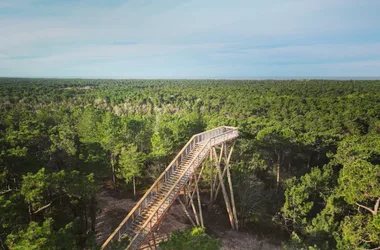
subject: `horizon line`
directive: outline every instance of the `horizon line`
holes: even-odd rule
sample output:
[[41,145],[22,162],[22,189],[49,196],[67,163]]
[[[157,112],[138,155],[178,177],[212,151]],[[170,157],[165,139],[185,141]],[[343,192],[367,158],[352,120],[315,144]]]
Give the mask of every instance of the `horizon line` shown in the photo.
[[267,76],[245,77],[166,77],[123,77],[101,76],[95,76],[91,77],[81,76],[0,76],[0,79],[81,79],[85,80],[86,79],[90,80],[94,79],[125,80],[380,80],[380,76],[332,76]]

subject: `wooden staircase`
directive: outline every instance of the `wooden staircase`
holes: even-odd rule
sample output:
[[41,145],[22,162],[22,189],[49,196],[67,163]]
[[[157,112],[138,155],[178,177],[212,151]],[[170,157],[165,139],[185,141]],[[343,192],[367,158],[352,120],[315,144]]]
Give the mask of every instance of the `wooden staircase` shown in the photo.
[[[166,196],[174,186],[173,192],[171,192],[169,196],[169,200],[174,201],[176,197],[183,187],[187,181],[191,173],[185,173],[187,165],[194,161],[194,157],[198,151],[199,153],[200,145],[202,144],[197,144],[193,152],[188,155],[184,161],[184,163],[179,165],[179,166],[175,171],[163,185],[158,193],[154,197],[142,213],[135,221],[132,225],[126,232],[131,240],[133,239],[130,249],[138,249],[145,237],[149,232],[151,230],[140,231],[143,227],[144,223],[158,210],[157,216],[153,216],[151,223],[156,224],[164,214],[169,206],[171,205],[171,202],[165,202]],[[162,203],[161,207],[158,206]],[[180,180],[179,182],[176,180]],[[137,233],[142,232],[139,234]]]
[[185,185],[206,156],[212,146],[217,145],[226,141],[235,139],[238,135],[237,128],[231,127],[220,127],[196,135],[195,134],[145,194],[127,216],[104,243],[101,248],[105,250],[111,241],[119,240],[123,237],[129,237],[130,243],[127,249],[138,249],[150,232],[158,226],[171,205],[175,200]]

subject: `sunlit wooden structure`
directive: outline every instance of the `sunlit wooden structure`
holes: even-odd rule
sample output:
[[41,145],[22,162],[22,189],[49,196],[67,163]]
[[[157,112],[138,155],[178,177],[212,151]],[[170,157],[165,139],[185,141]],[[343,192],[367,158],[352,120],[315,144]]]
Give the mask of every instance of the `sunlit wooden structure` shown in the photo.
[[[193,225],[204,226],[199,188],[198,184],[206,166],[210,168],[208,172],[210,180],[210,201],[214,202],[221,188],[223,195],[231,226],[234,229],[238,230],[238,223],[232,186],[230,171],[228,166],[234,146],[235,140],[238,136],[238,128],[223,126],[193,136],[164,171],[130,212],[104,243],[101,249],[106,249],[109,244],[126,236],[130,238],[130,243],[127,249],[138,249],[150,233],[154,237],[154,233],[157,229],[174,201],[178,200]],[[188,210],[189,206],[193,214],[195,221],[192,218]],[[201,164],[209,157],[210,160],[208,164]],[[227,178],[228,186],[225,185],[224,177]],[[181,200],[179,194],[183,194],[184,201]]]

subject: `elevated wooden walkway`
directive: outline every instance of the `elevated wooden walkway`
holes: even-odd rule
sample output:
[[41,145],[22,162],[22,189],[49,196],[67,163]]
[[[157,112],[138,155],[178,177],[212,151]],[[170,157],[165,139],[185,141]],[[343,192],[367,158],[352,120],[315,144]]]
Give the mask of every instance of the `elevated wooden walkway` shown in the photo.
[[151,232],[157,228],[171,205],[192,177],[198,167],[209,153],[215,153],[215,146],[219,145],[232,140],[238,137],[238,130],[234,127],[223,126],[193,136],[159,177],[131,211],[103,244],[101,249],[106,249],[110,243],[128,235],[130,243],[127,249],[139,249],[145,239]]

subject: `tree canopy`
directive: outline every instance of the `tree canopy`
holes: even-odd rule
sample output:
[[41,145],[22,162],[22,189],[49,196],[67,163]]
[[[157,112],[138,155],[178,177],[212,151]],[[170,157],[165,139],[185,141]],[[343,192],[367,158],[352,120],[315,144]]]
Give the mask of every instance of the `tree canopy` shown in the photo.
[[[65,242],[70,249],[93,246],[97,208],[96,193],[102,188],[104,179],[111,179],[116,186],[143,188],[152,183],[192,135],[221,125],[238,126],[239,136],[232,158],[231,168],[237,203],[238,216],[245,229],[282,237],[284,245],[299,249],[375,249],[380,246],[380,81],[346,80],[162,80],[47,79],[0,78],[0,248],[21,249],[26,246],[31,248],[62,249],[58,242]],[[173,234],[173,242],[177,238],[185,242],[192,237],[191,232]],[[201,183],[206,189],[209,179],[205,178]],[[210,239],[201,232],[200,239]]]

